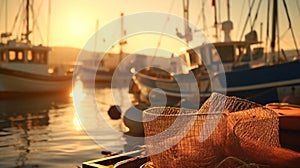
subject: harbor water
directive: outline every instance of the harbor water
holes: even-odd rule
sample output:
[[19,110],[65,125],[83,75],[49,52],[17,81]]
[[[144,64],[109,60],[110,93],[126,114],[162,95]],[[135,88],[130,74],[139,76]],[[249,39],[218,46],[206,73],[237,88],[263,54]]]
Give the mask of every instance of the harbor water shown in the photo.
[[118,132],[122,132],[121,120],[110,120],[107,114],[109,107],[114,104],[111,97],[111,90],[110,85],[97,86],[96,88],[85,87],[81,82],[78,86],[76,84],[74,88],[81,89],[77,92],[85,96],[81,101],[86,104],[88,99],[84,99],[91,93],[94,93],[97,106],[97,110],[92,110],[91,106],[81,107],[81,113],[85,113],[86,116],[102,115],[107,119],[102,123],[111,127],[101,126],[101,123],[97,123],[97,128],[101,133],[106,135],[100,137],[101,142],[106,143],[103,145],[99,143],[99,136],[98,141],[90,135],[88,130],[84,127],[84,123],[90,121],[83,121],[78,114],[72,97],[74,93],[43,95],[27,95],[0,100],[0,167],[23,167],[34,168],[39,167],[46,168],[50,167],[63,168],[81,167],[82,162],[103,157],[101,151],[108,150],[105,146],[110,146],[109,150],[113,150],[112,152],[122,151],[122,146],[126,144],[121,134],[110,134],[108,129],[114,128]]

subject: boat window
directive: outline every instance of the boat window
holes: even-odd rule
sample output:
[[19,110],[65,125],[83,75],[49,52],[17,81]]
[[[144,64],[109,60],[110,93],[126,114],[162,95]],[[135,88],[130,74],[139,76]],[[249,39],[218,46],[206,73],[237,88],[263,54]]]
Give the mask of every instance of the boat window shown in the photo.
[[10,50],[9,53],[9,61],[13,62],[14,61],[16,60],[16,52],[12,50]]
[[260,47],[256,47],[258,48],[254,48],[253,51],[253,60],[258,60],[263,58],[264,50],[264,48]]
[[234,46],[216,46],[216,48],[220,57],[221,57],[222,62],[233,62],[234,60],[235,53]]
[[6,60],[6,56],[5,52],[0,52],[1,60],[1,61],[5,62]]
[[243,62],[247,62],[250,61],[250,52],[247,52],[249,51],[245,49],[244,51],[245,51],[243,54],[242,60]]
[[202,47],[199,52],[201,57],[201,62],[206,64],[208,64],[206,65],[211,64],[211,59],[215,59],[212,57],[213,53],[217,53],[215,48],[213,46],[212,48],[207,46],[204,47]]
[[33,51],[29,50],[27,52],[27,60],[28,62],[32,62],[33,61],[33,57],[32,52]]
[[45,51],[42,52],[41,62],[42,64],[46,64],[47,62],[47,52]]
[[201,56],[197,54],[193,49],[192,51],[188,53],[189,55],[190,62],[191,66],[194,66],[199,65],[200,61],[201,63],[200,59],[201,61]]
[[32,51],[32,62],[42,64],[46,64],[47,62],[47,55],[46,57],[47,52],[41,51]]
[[7,51],[4,51],[3,53],[2,51],[1,60],[6,62],[8,60],[7,57]]
[[35,63],[39,63],[40,59],[40,53],[38,52],[33,52],[33,62]]
[[212,61],[215,62],[219,62],[220,61],[220,57],[217,49],[216,48],[212,48]]
[[245,47],[241,45],[242,46],[238,46],[236,49],[236,55],[237,53],[236,58],[235,62],[236,61],[237,62],[244,61],[248,61],[250,60],[250,56],[251,55],[247,54],[247,51]]
[[17,55],[17,60],[19,61],[23,61],[24,57],[23,55],[23,51],[16,51]]

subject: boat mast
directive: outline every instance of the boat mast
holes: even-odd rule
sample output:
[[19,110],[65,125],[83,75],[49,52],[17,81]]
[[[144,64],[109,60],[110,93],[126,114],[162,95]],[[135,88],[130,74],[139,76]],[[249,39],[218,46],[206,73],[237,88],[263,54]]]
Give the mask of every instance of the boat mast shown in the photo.
[[230,20],[230,0],[227,0],[227,19]]
[[8,22],[7,15],[8,17],[8,12],[7,7],[8,9],[8,5],[7,1],[9,0],[6,0],[5,3],[5,33],[7,33],[7,28]]
[[219,40],[218,33],[218,25],[217,12],[216,1],[214,0],[212,0],[212,5],[214,8],[214,20],[215,20],[214,24],[216,32],[215,36],[217,41]]
[[30,0],[27,0],[26,7],[26,29],[25,38],[26,42],[30,43],[29,36],[30,32],[29,27],[29,14]]
[[189,0],[183,0],[183,4],[184,20],[184,25],[185,33],[183,34],[178,31],[178,29],[176,29],[176,35],[181,38],[184,38],[186,42],[187,46],[191,40],[192,42],[192,31],[189,25]]
[[277,19],[278,15],[277,17],[278,13],[278,6],[277,2],[278,4],[277,0],[274,0],[273,3],[273,11],[272,26],[272,30],[271,45],[272,63],[273,62],[274,64],[274,60],[276,63],[278,59],[277,56],[275,59],[275,49],[276,35]]
[[289,24],[289,28],[291,31],[294,43],[297,53],[297,57],[299,60],[300,57],[297,44],[295,37],[294,31],[293,30],[291,21],[287,6],[286,2],[287,1],[283,0],[284,6],[288,20]]
[[47,21],[48,19],[47,23],[48,21],[47,32],[47,46],[49,46],[50,31],[51,20],[50,15],[51,17],[51,0],[48,0],[48,16]]
[[224,33],[224,42],[230,42],[231,40],[230,32],[233,30],[233,24],[231,20],[230,19],[230,4],[229,0],[227,0],[227,20],[223,22],[222,23],[222,30]]
[[120,50],[119,53],[119,62],[122,60],[123,56],[123,45],[127,44],[127,42],[128,41],[124,40],[123,39],[126,34],[124,28],[124,13],[121,13],[121,31],[120,29],[121,33],[120,31],[121,37],[121,39],[119,43]]

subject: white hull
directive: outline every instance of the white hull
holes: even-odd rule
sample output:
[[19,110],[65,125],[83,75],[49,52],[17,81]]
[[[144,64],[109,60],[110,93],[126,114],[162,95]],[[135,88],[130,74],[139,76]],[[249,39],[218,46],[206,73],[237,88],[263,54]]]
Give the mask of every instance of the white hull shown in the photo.
[[13,92],[14,93],[18,93],[33,92],[31,93],[38,92],[54,92],[67,91],[71,91],[72,81],[72,76],[59,77],[51,76],[48,77],[47,80],[43,80],[30,77],[21,76],[17,76],[8,74],[4,74],[0,73],[0,93],[4,92],[9,93]]

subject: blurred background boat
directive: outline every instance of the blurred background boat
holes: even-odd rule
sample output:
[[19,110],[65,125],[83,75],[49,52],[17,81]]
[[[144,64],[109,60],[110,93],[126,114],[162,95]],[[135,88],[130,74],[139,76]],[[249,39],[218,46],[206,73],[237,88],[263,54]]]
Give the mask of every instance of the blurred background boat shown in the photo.
[[[119,53],[108,53],[110,52],[105,53],[97,52],[96,50],[98,41],[99,21],[97,20],[96,24],[96,28],[94,36],[95,39],[94,44],[94,51],[92,52],[82,50],[80,54],[84,56],[85,58],[79,61],[78,69],[79,73],[78,74],[80,79],[85,82],[107,83],[111,82],[114,74],[117,73],[119,78],[126,80],[130,80],[127,74],[129,74],[131,66],[128,61],[128,66],[122,68],[118,67],[120,63],[123,59],[130,54],[123,52],[123,46],[127,44],[127,41],[123,39],[127,32],[124,29],[124,23],[123,19],[124,13],[121,13],[120,18],[120,29],[121,39],[118,44],[119,48]],[[116,46],[112,46],[113,49]]]

